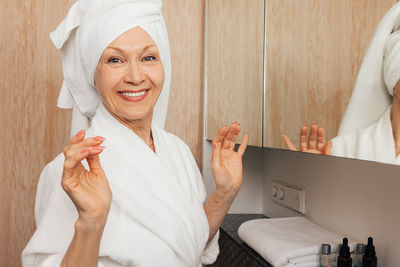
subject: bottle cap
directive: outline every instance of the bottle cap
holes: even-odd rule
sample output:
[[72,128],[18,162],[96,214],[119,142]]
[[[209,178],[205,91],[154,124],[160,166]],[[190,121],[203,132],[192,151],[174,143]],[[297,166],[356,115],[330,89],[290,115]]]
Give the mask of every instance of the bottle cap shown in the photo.
[[365,245],[361,243],[358,243],[356,246],[356,253],[359,254],[364,254],[365,249]]
[[321,247],[321,253],[327,255],[331,254],[331,248],[330,244],[322,244]]

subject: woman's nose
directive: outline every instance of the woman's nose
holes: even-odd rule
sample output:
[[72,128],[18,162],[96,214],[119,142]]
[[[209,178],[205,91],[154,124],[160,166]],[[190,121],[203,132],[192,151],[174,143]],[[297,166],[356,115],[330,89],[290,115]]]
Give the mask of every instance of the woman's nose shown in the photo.
[[139,63],[134,62],[130,62],[127,66],[126,71],[125,69],[124,81],[128,83],[131,83],[135,85],[139,85],[144,82],[145,78],[145,75],[142,68]]

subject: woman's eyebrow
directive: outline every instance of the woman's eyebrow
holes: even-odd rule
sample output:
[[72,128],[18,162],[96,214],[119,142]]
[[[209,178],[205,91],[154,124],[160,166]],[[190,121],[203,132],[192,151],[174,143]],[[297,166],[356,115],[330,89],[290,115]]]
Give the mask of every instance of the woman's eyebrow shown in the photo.
[[[148,48],[152,48],[157,47],[153,44],[148,44],[150,45],[147,45],[142,48],[139,49],[144,51],[150,49]],[[124,50],[120,48],[112,46],[110,46],[105,49],[111,49],[116,50],[120,52],[124,52]]]
[[110,46],[105,49],[111,49],[116,50],[120,52],[123,52],[123,50],[117,47]]

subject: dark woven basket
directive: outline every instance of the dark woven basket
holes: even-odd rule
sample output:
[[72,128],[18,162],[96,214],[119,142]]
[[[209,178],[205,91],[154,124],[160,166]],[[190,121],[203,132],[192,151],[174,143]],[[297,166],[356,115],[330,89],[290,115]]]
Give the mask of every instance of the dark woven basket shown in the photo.
[[264,265],[259,262],[256,258],[251,255],[245,250],[224,231],[221,228],[220,233],[219,243],[220,247],[220,252],[216,261],[214,264],[207,266],[218,267],[256,267],[271,266],[269,265]]
[[243,222],[254,219],[267,218],[261,214],[228,214],[225,219],[221,226],[220,231],[219,244],[220,248],[220,252],[216,261],[214,264],[207,266],[214,267],[273,267],[265,261],[262,257],[240,240],[238,236],[237,231],[239,227]]

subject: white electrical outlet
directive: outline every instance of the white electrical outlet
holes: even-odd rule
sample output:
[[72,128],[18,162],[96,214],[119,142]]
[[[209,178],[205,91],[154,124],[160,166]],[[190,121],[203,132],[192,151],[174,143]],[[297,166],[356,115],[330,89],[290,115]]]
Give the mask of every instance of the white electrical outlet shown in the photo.
[[272,200],[286,207],[304,214],[306,213],[306,198],[305,189],[285,183],[277,180],[273,180],[270,189],[270,193]]

